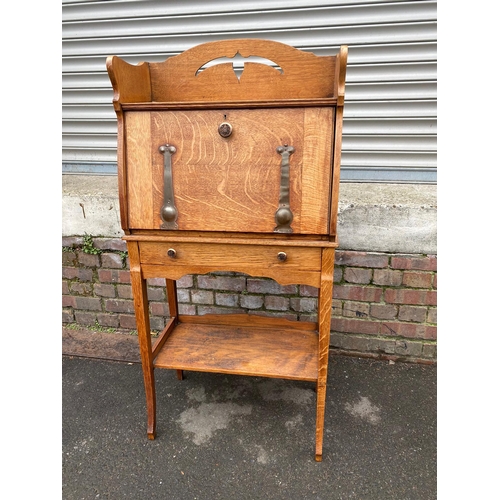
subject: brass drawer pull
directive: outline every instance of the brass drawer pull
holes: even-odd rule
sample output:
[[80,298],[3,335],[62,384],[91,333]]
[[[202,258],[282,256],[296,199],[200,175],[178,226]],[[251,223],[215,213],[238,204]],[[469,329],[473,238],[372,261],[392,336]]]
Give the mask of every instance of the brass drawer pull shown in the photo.
[[175,205],[173,188],[172,169],[172,165],[171,156],[177,151],[174,145],[166,144],[159,147],[159,151],[164,155],[164,203],[160,210],[160,215],[163,222],[160,227],[162,229],[178,229],[177,220],[178,211]]
[[232,126],[229,122],[224,122],[219,125],[218,130],[219,133],[221,137],[225,138],[229,137],[232,133]]
[[277,255],[278,260],[282,262],[286,261],[287,257],[287,254],[284,252],[279,252]]
[[176,250],[172,248],[170,248],[169,250],[168,248],[167,255],[171,258],[176,258]]
[[277,225],[274,230],[274,232],[283,233],[289,233],[294,232],[290,225],[291,225],[293,218],[293,214],[290,208],[290,156],[296,149],[292,146],[288,146],[286,143],[284,146],[280,146],[275,150],[282,156],[281,167],[281,179],[279,201],[279,206],[275,214],[275,220]]

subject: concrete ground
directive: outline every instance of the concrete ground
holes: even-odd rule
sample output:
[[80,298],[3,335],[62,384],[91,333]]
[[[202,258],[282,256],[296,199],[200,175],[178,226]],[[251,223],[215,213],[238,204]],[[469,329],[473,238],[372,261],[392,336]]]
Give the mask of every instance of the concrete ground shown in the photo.
[[63,329],[62,393],[63,421],[62,498],[66,500],[110,499],[197,499],[201,500],[224,499],[384,499],[433,499],[437,497],[436,404],[436,366],[397,363],[331,355],[328,383],[323,462],[314,462],[315,416],[315,395],[313,383],[187,372],[184,381],[178,381],[173,371],[157,370],[157,439],[149,441],[146,435],[146,413],[141,367],[138,361],[137,337],[127,335]]

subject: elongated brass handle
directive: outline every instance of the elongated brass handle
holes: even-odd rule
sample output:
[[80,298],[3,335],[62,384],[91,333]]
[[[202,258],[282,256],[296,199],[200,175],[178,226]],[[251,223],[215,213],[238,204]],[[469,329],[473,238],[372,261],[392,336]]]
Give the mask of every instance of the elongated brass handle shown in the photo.
[[293,218],[293,214],[290,208],[290,156],[296,149],[292,146],[288,146],[286,143],[284,146],[280,146],[275,150],[282,156],[281,167],[281,177],[279,201],[279,206],[275,214],[275,220],[277,225],[274,230],[274,232],[283,233],[289,233],[293,232],[291,225]]
[[159,151],[164,155],[164,203],[160,210],[160,215],[163,222],[160,227],[162,229],[178,229],[177,219],[178,213],[177,209],[175,205],[173,188],[172,167],[171,156],[177,151],[174,145],[166,144],[159,147]]

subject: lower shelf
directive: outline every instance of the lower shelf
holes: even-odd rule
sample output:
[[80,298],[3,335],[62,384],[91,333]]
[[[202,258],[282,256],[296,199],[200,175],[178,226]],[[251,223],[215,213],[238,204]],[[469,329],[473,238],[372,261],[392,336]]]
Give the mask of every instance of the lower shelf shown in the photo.
[[170,369],[245,375],[312,381],[318,381],[318,335],[316,330],[311,328],[311,324],[301,324],[288,327],[283,319],[275,322],[269,319],[257,320],[253,317],[245,324],[245,318],[239,317],[232,323],[230,318],[222,318],[222,324],[200,317],[187,317],[187,322],[180,322],[169,335],[154,361],[154,367]]

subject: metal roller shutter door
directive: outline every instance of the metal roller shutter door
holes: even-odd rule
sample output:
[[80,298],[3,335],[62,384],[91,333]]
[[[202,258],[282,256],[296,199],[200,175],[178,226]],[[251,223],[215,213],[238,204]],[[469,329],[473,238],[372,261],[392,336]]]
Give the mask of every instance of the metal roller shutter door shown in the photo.
[[324,2],[317,0],[264,1],[192,0],[183,2],[137,1],[63,1],[62,17],[63,135],[63,173],[116,174],[116,118],[111,104],[112,92],[105,66],[106,55],[119,55],[131,63],[143,61],[160,61],[200,43],[227,38],[263,38],[275,40],[321,55],[335,54],[342,43],[349,46],[341,178],[345,181],[434,183],[436,179],[437,77],[437,7],[435,1],[395,1],[385,2],[348,0],[340,2]]

